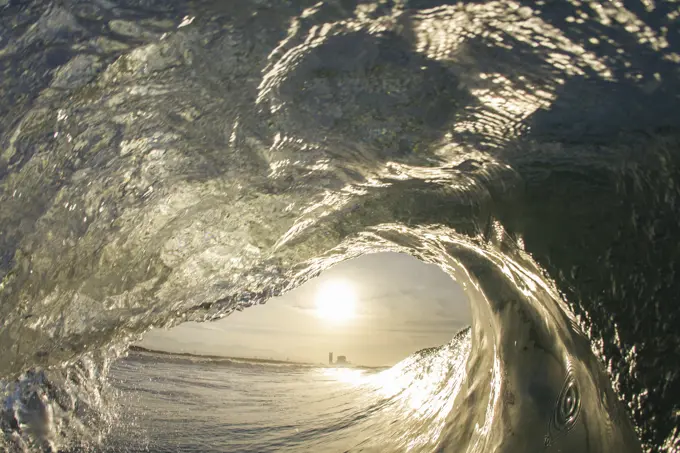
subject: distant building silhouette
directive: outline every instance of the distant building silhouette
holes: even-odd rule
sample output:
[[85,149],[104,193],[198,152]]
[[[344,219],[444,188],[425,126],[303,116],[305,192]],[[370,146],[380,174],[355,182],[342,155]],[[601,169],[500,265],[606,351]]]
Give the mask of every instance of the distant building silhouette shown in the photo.
[[339,355],[337,358],[336,364],[346,364],[347,362],[346,356],[342,355]]
[[327,363],[332,364],[333,364],[333,352],[329,352],[329,362]]

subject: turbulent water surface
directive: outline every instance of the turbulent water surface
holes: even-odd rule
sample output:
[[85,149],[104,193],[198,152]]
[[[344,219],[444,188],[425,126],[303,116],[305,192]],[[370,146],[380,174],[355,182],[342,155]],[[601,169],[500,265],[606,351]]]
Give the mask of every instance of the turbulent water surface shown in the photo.
[[[110,363],[150,326],[170,326],[186,320],[209,321],[293,288],[337,262],[368,253],[397,250],[438,265],[465,288],[474,316],[465,360],[445,364],[446,356],[413,355],[414,370],[432,361],[447,371],[424,386],[416,411],[437,411],[437,417],[416,418],[404,406],[388,428],[349,418],[356,439],[400,439],[383,450],[478,452],[576,451],[599,452],[678,451],[680,447],[680,346],[678,207],[680,4],[673,0],[587,1],[514,1],[356,0],[314,1],[0,0],[0,448],[12,451],[96,450],[106,448],[126,429],[109,375]],[[309,424],[303,450],[326,439]],[[363,406],[367,420],[381,420],[385,413]],[[346,446],[328,437],[328,450]],[[399,368],[385,379],[399,380]]]
[[[420,351],[391,369],[338,368],[299,364],[268,364],[237,360],[207,360],[201,358],[146,354],[135,354],[113,365],[110,379],[120,391],[119,412],[125,421],[107,440],[109,452],[146,451],[244,452],[309,451],[402,451],[415,447],[432,449],[436,437],[431,434],[440,431],[465,374],[464,362],[470,347],[469,329],[457,335],[451,343],[430,351]],[[401,420],[410,419],[408,430],[404,431]]]

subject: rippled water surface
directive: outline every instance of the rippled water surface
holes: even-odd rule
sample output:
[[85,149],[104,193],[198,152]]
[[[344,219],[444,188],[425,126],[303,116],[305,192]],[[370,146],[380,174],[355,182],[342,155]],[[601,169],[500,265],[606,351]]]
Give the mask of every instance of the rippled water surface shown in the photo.
[[[404,416],[394,423],[391,438],[405,440],[398,448],[461,452],[587,451],[598,452],[678,451],[680,447],[680,348],[677,274],[680,193],[678,184],[680,4],[672,0],[531,2],[525,1],[250,1],[0,0],[0,431],[0,447],[11,452],[106,448],[127,426],[116,409],[119,390],[109,378],[110,364],[150,327],[216,319],[293,288],[336,263],[365,253],[399,251],[438,265],[466,290],[474,316],[465,363],[443,367],[453,373],[423,390],[418,409],[446,408],[440,422],[431,421],[427,442],[419,444],[422,422]],[[462,375],[460,387],[440,405],[438,386],[453,382]],[[305,445],[319,445],[323,438],[310,435]]]
[[[149,354],[135,354],[113,365],[110,379],[120,392],[118,409],[124,422],[108,440],[108,451],[259,451],[375,451],[432,450],[437,437],[432,435],[440,430],[464,377],[464,364],[469,348],[469,330],[458,335],[455,340],[430,354],[418,353],[391,369],[322,367],[315,365],[281,364],[274,365],[226,359],[220,360]],[[404,433],[399,425],[405,418],[411,420],[410,433]],[[424,411],[423,400],[430,401]]]

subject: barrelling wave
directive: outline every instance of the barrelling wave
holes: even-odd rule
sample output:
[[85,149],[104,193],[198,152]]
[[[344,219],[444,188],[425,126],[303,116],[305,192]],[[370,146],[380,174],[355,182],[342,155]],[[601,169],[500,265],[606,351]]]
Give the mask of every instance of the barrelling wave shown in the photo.
[[[0,343],[0,448],[11,451],[56,451],[100,448],[118,423],[107,376],[111,363],[149,328],[217,319],[296,287],[336,263],[371,252],[403,252],[439,266],[464,288],[474,312],[463,382],[449,393],[450,409],[440,430],[431,430],[427,449],[474,452],[574,451],[673,452],[680,450],[680,316],[677,308],[678,208],[680,5],[673,1],[608,2],[450,1],[252,1],[0,0]],[[428,360],[422,352],[406,360]]]

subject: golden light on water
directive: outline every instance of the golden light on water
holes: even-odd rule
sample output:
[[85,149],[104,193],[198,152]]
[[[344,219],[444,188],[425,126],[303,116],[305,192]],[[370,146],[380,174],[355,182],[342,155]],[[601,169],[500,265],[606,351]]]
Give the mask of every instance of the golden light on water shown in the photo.
[[329,378],[333,379],[335,381],[341,382],[355,387],[367,384],[369,381],[364,370],[347,368],[327,368],[323,370],[323,374]]
[[[392,367],[381,371],[349,368],[325,368],[322,372],[325,377],[343,384],[351,388],[362,387],[361,394],[367,399],[360,403],[372,408],[379,408],[381,420],[409,419],[411,429],[404,432],[391,430],[375,438],[376,445],[388,444],[400,447],[395,451],[437,451],[436,446],[446,427],[448,416],[452,414],[463,384],[467,377],[466,363],[471,349],[471,339],[469,329],[464,336],[449,344],[423,352],[413,354]],[[495,380],[490,403],[491,411],[487,410],[487,416],[495,416],[500,385]],[[464,393],[462,401],[466,398]]]
[[317,316],[325,320],[333,322],[344,322],[354,317],[356,309],[356,296],[353,288],[350,283],[340,280],[334,280],[323,284],[317,293],[315,302]]

